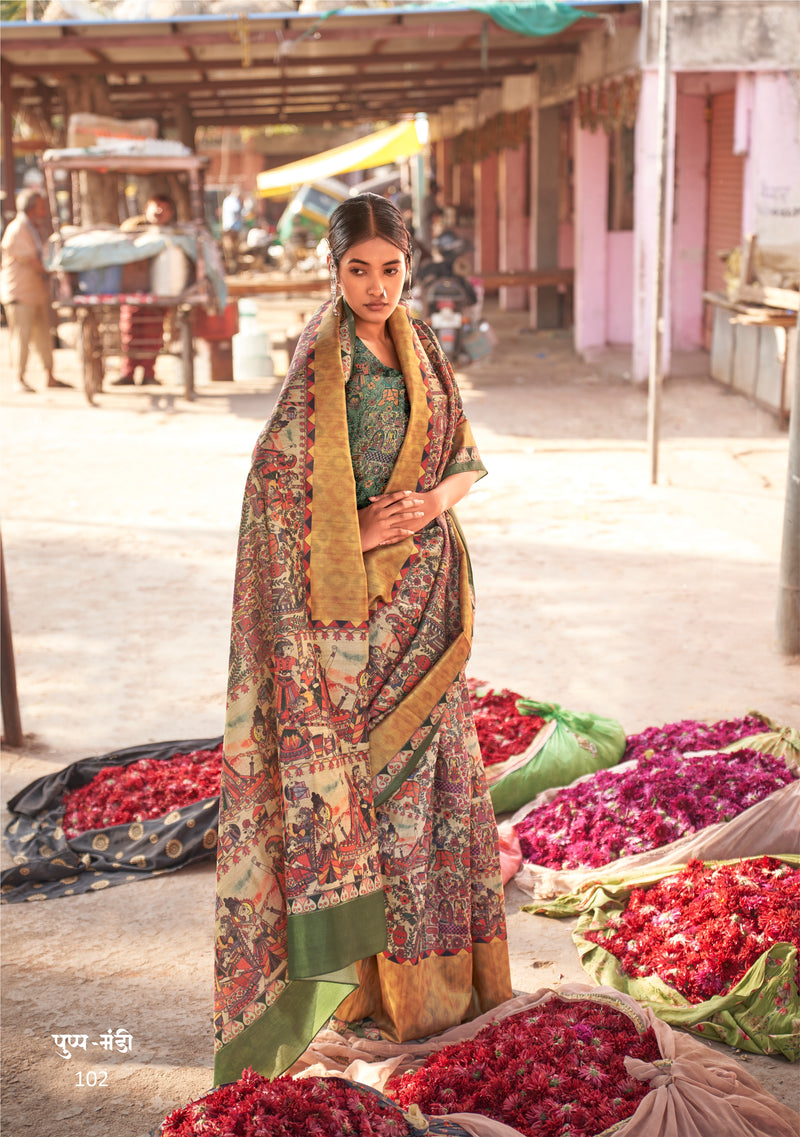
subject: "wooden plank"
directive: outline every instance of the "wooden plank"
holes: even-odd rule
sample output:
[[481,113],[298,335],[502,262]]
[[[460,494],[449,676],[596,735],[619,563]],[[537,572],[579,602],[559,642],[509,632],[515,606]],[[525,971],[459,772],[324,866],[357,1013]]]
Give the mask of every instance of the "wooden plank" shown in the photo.
[[500,287],[519,285],[525,286],[542,287],[556,285],[572,285],[574,281],[574,268],[550,268],[542,269],[476,274],[483,287],[488,290],[493,290]]
[[[284,293],[301,294],[328,290],[330,286],[328,277],[280,277],[273,273],[247,275],[225,276],[229,299],[264,294],[275,294]],[[480,274],[476,277],[487,291],[512,285],[533,286],[572,285],[574,279],[574,270],[570,268],[501,272]]]
[[229,300],[250,296],[287,293],[294,294],[307,294],[324,291],[330,292],[330,281],[329,277],[299,276],[288,278],[272,273],[244,276],[226,276],[225,280]]
[[737,294],[738,300],[761,303],[773,307],[796,312],[800,311],[800,290],[780,288],[758,284],[740,286]]

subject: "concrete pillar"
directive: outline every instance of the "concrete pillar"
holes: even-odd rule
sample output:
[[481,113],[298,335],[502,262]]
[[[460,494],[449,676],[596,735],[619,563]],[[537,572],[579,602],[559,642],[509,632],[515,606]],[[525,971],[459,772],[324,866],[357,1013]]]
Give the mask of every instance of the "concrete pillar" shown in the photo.
[[[538,165],[538,205],[536,238],[537,244],[537,268],[557,268],[559,264],[559,142],[560,110],[557,105],[539,110],[538,143],[539,152]],[[545,286],[537,289],[537,328],[556,328],[560,326],[561,304],[557,286]]]
[[696,350],[703,346],[703,299],[707,225],[709,138],[705,96],[677,94],[677,113],[675,189],[676,193],[673,236],[673,270],[671,283],[672,331],[674,348],[681,351]]
[[[528,146],[524,144],[514,149],[502,151],[499,157],[499,271],[516,271],[528,269],[528,227],[529,219],[526,212],[528,167]],[[522,286],[500,288],[500,305],[503,310],[524,310],[527,306],[527,288]]]
[[[529,165],[527,175],[529,182],[528,190],[529,206],[528,241],[528,266],[532,269],[538,268],[538,230],[539,196],[538,184],[539,176],[539,83],[538,76],[534,74],[531,78],[531,106],[529,144],[528,149]],[[538,326],[538,290],[531,286],[528,290],[527,304],[529,312],[529,327],[535,330]]]
[[475,187],[475,265],[477,273],[498,271],[498,179],[499,157],[495,152],[474,165]]
[[[642,71],[642,76],[636,124],[634,200],[634,306],[632,370],[634,381],[646,381],[649,375],[651,332],[655,298],[655,269],[659,220],[653,207],[658,195],[658,152],[660,145],[661,131],[658,114],[658,73],[654,68]],[[665,284],[664,294],[665,322],[663,333],[662,367],[664,376],[669,373],[671,350],[671,318],[670,285],[672,278],[672,225],[667,225],[663,268]],[[666,183],[666,216],[672,218],[675,165],[675,116],[676,86],[674,73],[669,83],[669,117]]]
[[180,142],[192,150],[196,150],[196,128],[191,109],[186,100],[182,100],[177,103],[175,108],[176,114],[176,122],[178,129],[178,134]]
[[606,344],[607,260],[608,138],[604,130],[599,128],[594,132],[582,128],[575,118],[575,133],[574,205],[575,211],[575,280],[574,291],[575,325],[574,333],[575,349],[580,353],[591,347],[601,346]]

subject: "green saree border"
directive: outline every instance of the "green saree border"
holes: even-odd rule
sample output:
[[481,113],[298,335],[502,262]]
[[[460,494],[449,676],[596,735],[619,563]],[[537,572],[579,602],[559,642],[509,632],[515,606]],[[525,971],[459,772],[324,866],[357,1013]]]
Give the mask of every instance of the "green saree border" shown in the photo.
[[[438,731],[441,720],[441,714],[435,720],[426,736],[417,748],[413,751],[408,760],[381,792],[375,794],[373,801],[375,807],[382,805],[395,793],[399,786],[416,768],[432,742]],[[442,705],[447,696],[443,696],[432,712]]]
[[379,890],[366,895],[328,908],[306,913],[290,914],[287,921],[288,955],[290,981],[312,979],[325,974],[338,971],[355,959],[362,959],[385,951],[387,944],[384,892]]
[[[359,984],[352,966],[341,973],[341,977],[288,983],[276,1000],[259,1018],[216,1052],[214,1064],[214,1086],[238,1080],[243,1070],[249,1066],[267,1078],[279,1077],[304,1052],[310,1040],[322,1029],[341,1003]],[[271,1057],[272,1061],[264,1061],[264,1055]]]

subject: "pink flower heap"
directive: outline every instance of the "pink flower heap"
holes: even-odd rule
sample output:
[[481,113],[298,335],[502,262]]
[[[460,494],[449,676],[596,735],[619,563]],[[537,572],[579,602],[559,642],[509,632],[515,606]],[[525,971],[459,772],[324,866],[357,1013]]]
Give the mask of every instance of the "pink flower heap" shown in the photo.
[[534,810],[515,826],[525,861],[555,869],[570,869],[601,866],[622,857],[647,851],[719,822],[728,821],[794,779],[783,758],[746,748],[733,752],[686,756],[680,750],[658,753],[646,751],[633,768],[604,770],[559,792],[548,804]]

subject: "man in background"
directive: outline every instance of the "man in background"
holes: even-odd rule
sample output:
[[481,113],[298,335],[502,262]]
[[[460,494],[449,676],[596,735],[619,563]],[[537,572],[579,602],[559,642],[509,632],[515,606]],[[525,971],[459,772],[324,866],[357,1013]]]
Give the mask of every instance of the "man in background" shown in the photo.
[[[164,321],[167,310],[161,306],[140,304],[125,304],[120,307],[120,375],[111,385],[134,385],[136,367],[142,367],[141,385],[160,385],[155,376],[156,357],[163,349]],[[170,226],[176,220],[176,206],[174,200],[166,194],[155,194],[147,200],[144,214],[129,218],[120,225],[123,231],[135,231],[144,228]]]
[[39,227],[47,221],[49,213],[46,197],[39,189],[29,188],[21,191],[16,199],[17,213],[4,232],[0,246],[2,250],[2,265],[0,269],[0,301],[3,305],[10,334],[12,362],[18,390],[28,392],[35,390],[25,380],[30,344],[35,347],[47,377],[47,388],[61,388],[71,386],[56,379],[53,374],[53,351],[50,320],[50,289],[48,275],[43,262],[43,243]]
[[231,274],[235,273],[238,267],[239,247],[243,225],[243,204],[238,187],[234,187],[222,201],[221,212],[222,248],[226,271]]

